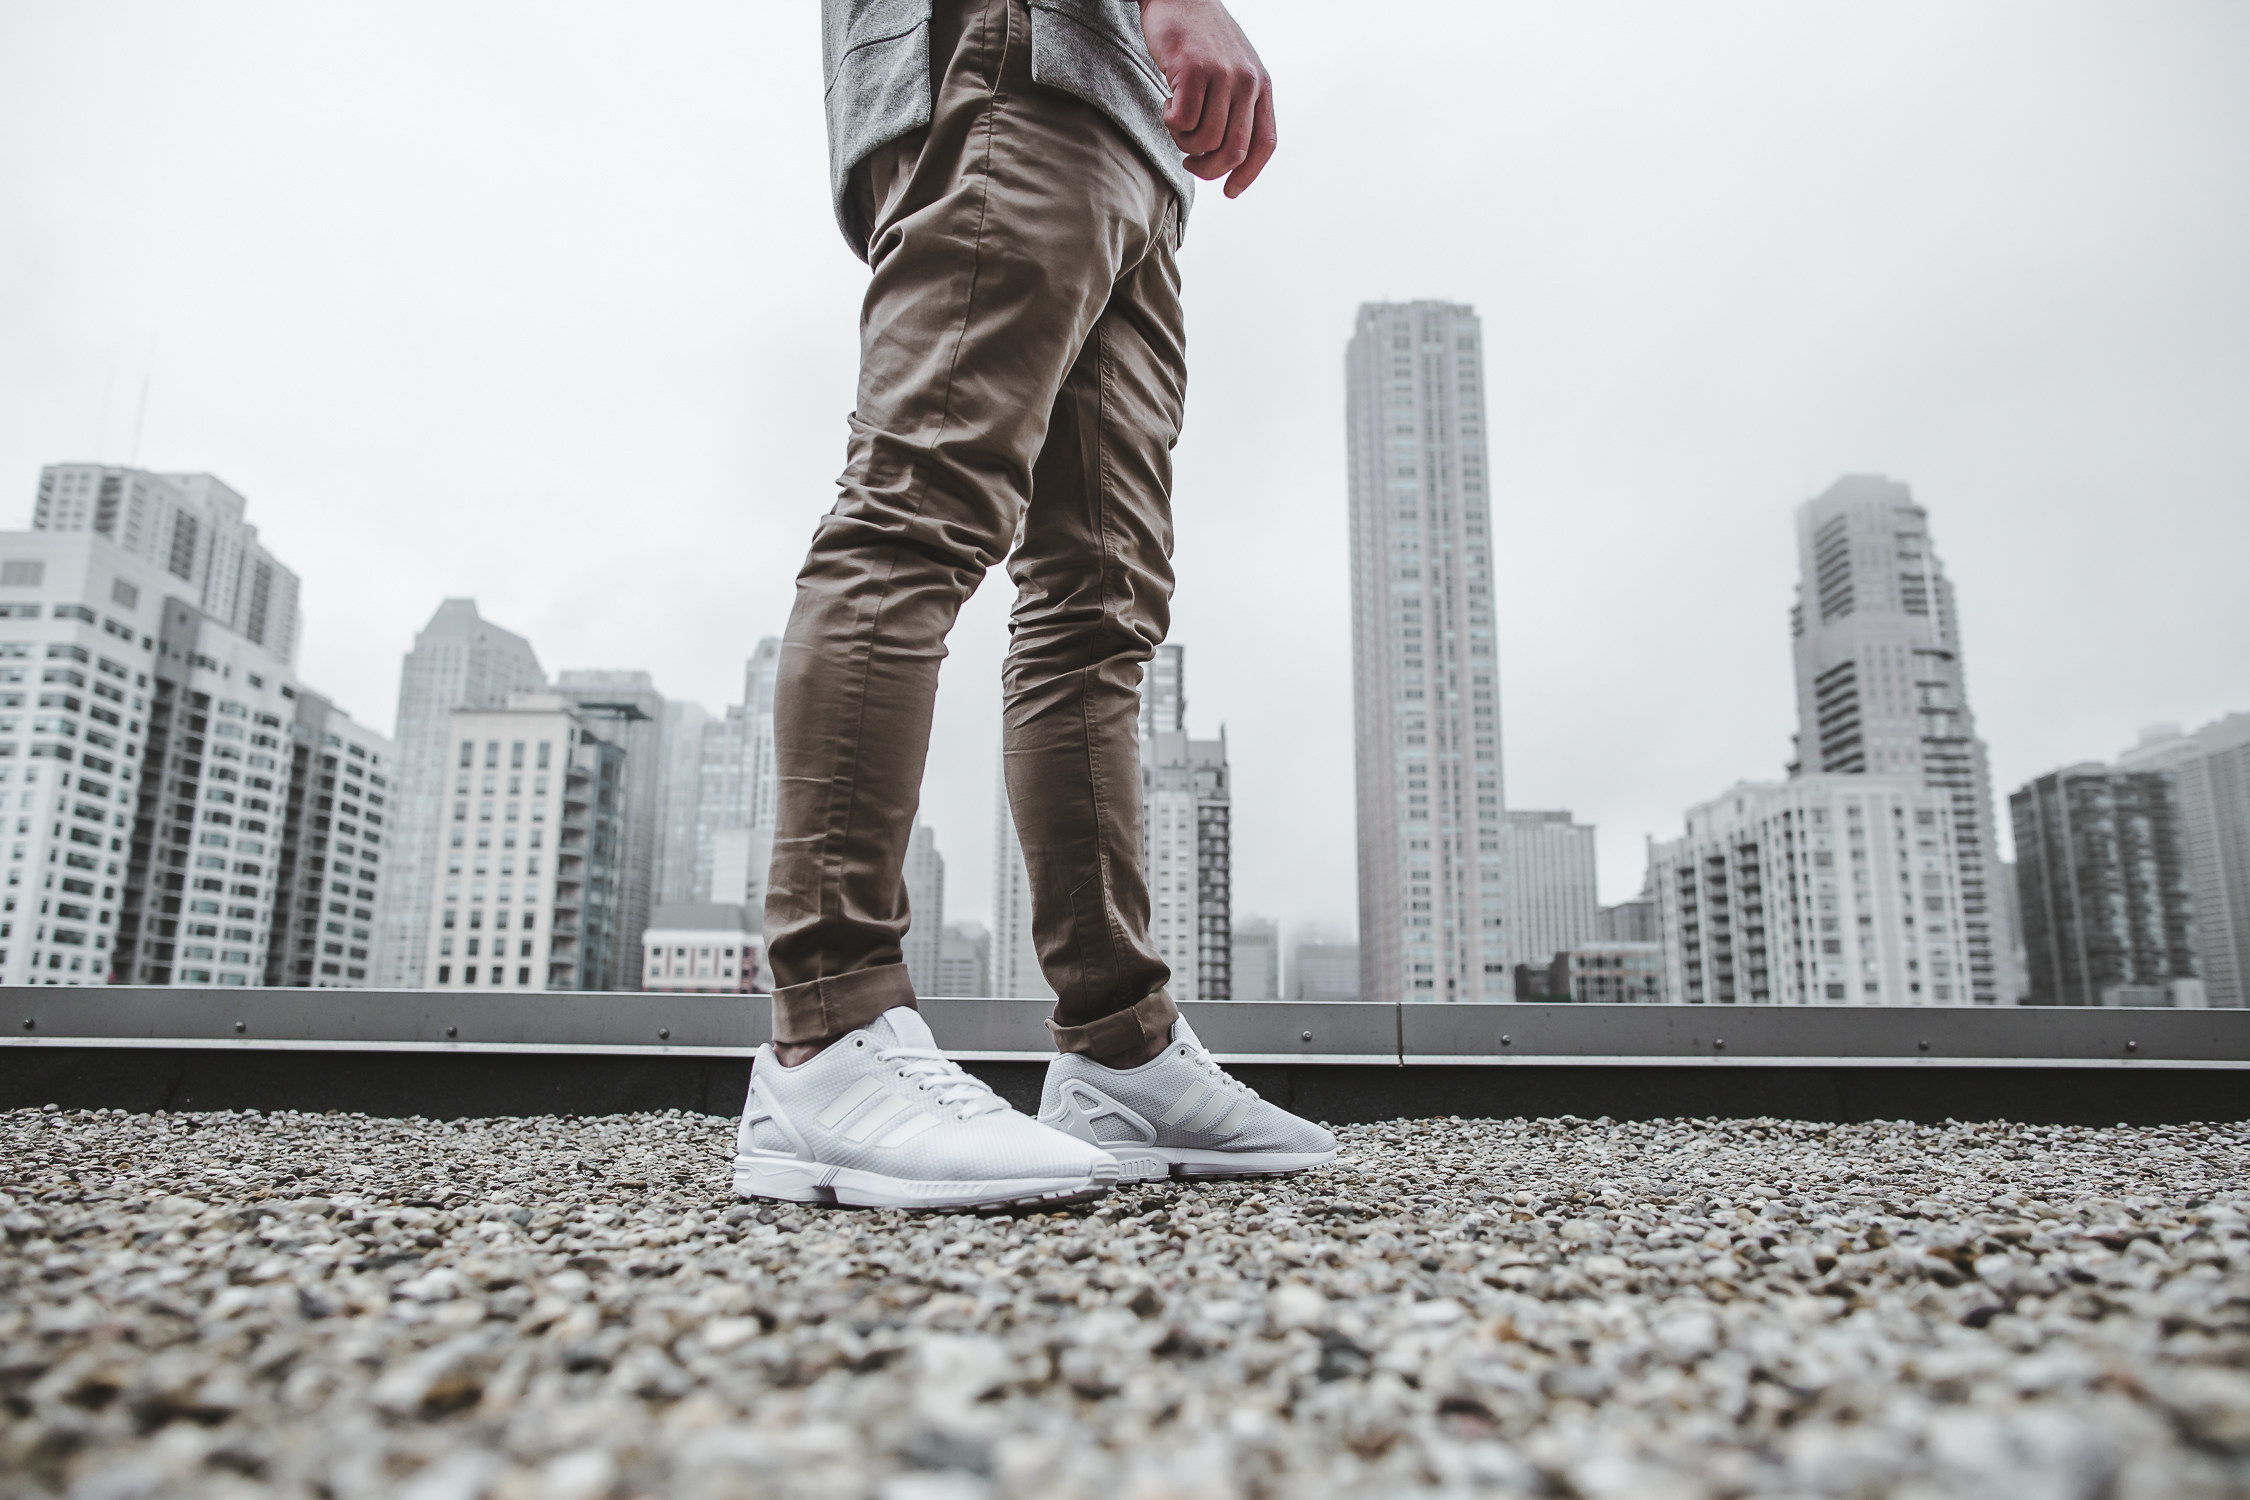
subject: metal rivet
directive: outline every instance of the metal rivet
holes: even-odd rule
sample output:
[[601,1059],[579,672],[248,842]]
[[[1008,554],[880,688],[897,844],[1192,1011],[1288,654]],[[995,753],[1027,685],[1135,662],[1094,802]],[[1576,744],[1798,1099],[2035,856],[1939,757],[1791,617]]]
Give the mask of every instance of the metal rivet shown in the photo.
[[2125,1047],[2128,1052],[2137,1051],[2138,1047],[2137,1041],[2129,1040],[2125,1043]]
[[1313,1034],[1310,1030],[1301,1031],[1301,1040],[1309,1042],[1313,1039]]
[[449,1038],[456,1037],[458,1032],[457,1026],[453,1025],[448,1025],[445,1029],[445,1033]]
[[1918,1042],[1918,1049],[1927,1052],[1930,1048],[1930,1042],[1925,1039]]
[[239,1020],[233,1023],[233,1028],[235,1032],[240,1033],[244,1032],[246,1028],[246,1023]]
[[659,1028],[658,1035],[660,1040],[668,1040],[671,1034],[669,1028]]
[[29,1031],[35,1029],[35,1019],[27,1017],[23,1019],[22,1026],[24,1030]]
[[1512,1045],[1512,1037],[1504,1033],[1500,1038],[1501,1045],[1506,1046]]
[[1722,1038],[1715,1038],[1712,1044],[1715,1050],[1724,1050],[1726,1046],[1726,1041]]

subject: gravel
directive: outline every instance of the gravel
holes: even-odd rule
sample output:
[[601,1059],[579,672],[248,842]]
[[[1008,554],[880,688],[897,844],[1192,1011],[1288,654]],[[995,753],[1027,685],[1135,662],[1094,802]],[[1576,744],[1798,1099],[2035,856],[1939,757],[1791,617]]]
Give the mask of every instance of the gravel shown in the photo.
[[437,1122],[330,1115],[48,1112],[0,1114],[0,1494],[100,1497],[276,1494],[413,1500],[824,1497],[840,1500],[1484,1494],[1647,1500],[1734,1495],[2156,1500],[2250,1494],[2250,1126],[2095,1129],[1688,1121],[1422,1121],[1346,1128],[1340,1164],[1293,1182],[1158,1185],[1065,1213],[929,1216],[736,1204],[726,1189],[732,1122],[687,1114]]

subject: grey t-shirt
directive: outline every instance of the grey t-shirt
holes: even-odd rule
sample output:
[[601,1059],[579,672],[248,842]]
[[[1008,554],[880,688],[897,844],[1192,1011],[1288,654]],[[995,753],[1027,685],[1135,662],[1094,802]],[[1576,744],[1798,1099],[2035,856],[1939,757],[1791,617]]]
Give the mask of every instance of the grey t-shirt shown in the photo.
[[[822,0],[826,109],[833,204],[840,228],[856,253],[866,258],[866,231],[849,208],[847,186],[851,169],[878,147],[929,123],[932,111],[929,46],[932,0]],[[1193,181],[1161,120],[1170,89],[1147,49],[1134,0],[1027,0],[1031,14],[1032,72],[1035,82],[1078,96],[1101,109],[1140,150],[1178,195],[1182,230],[1193,198]]]

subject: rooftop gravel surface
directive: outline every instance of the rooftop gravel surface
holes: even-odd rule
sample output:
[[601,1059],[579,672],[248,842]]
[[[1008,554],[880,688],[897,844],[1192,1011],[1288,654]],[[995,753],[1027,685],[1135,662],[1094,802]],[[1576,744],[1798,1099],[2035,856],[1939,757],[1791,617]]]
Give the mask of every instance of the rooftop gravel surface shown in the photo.
[[2250,1127],[2056,1128],[1711,1121],[1439,1120],[1344,1128],[1340,1163],[1297,1180],[1156,1185],[1064,1212],[988,1217],[742,1205],[727,1190],[733,1122],[683,1114],[442,1122],[299,1114],[136,1115],[48,1110],[0,1113],[0,1494],[102,1498],[267,1495],[463,1500],[776,1497],[894,1500],[1477,1494],[1644,1500],[1733,1495],[2165,1500],[2250,1493]]

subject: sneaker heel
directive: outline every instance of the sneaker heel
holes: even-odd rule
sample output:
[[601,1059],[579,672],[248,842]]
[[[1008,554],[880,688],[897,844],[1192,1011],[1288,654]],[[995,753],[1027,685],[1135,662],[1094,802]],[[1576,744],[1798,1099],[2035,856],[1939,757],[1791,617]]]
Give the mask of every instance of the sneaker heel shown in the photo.
[[771,1199],[803,1203],[832,1203],[836,1201],[835,1191],[820,1180],[831,1170],[818,1164],[798,1161],[737,1157],[734,1170],[734,1190],[739,1197]]

